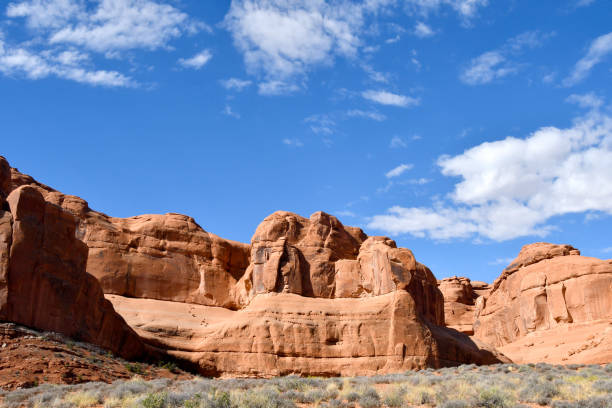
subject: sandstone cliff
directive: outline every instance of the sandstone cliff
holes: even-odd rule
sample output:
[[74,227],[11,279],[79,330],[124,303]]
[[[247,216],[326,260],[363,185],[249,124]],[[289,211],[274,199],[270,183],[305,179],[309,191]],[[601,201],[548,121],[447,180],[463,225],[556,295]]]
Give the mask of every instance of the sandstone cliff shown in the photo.
[[[79,221],[76,228],[66,232],[76,247],[79,243],[75,236],[88,245],[87,270],[98,279],[117,310],[150,346],[194,364],[202,373],[220,375],[249,375],[266,376],[293,373],[306,375],[323,374],[328,375],[378,373],[463,363],[492,363],[504,358],[464,335],[444,327],[444,303],[435,278],[429,269],[416,261],[411,251],[398,247],[387,237],[367,237],[360,229],[344,226],[333,216],[320,212],[306,218],[291,213],[277,212],[266,218],[256,230],[250,245],[225,240],[203,230],[192,218],[178,214],[146,215],[124,219],[113,218],[92,210],[82,198],[62,194],[13,169],[6,170],[2,174],[10,174],[10,181],[4,180],[6,190],[24,190],[44,196],[43,205],[54,209],[64,218],[69,211]],[[34,285],[41,279],[33,276]]]
[[139,337],[114,310],[112,304],[106,300],[97,280],[86,272],[88,247],[75,236],[77,221],[71,214],[58,206],[46,201],[37,189],[29,186],[18,187],[8,194],[10,184],[7,180],[8,165],[0,156],[0,320],[13,322],[40,329],[59,332],[81,340],[99,345],[127,358],[134,358],[142,355],[144,346]]
[[494,283],[490,293],[484,297],[478,308],[474,325],[475,337],[497,347],[517,362],[586,363],[600,363],[612,361],[612,261],[581,256],[579,251],[568,245],[557,245],[545,243],[536,243],[523,247],[516,259],[502,273]]
[[491,286],[484,282],[474,281],[464,277],[457,277],[455,276],[438,281],[438,286],[443,295],[444,301],[444,313],[445,325],[448,327],[469,335],[474,335],[473,325],[477,308],[479,304],[483,299],[479,300],[478,299],[488,294]]

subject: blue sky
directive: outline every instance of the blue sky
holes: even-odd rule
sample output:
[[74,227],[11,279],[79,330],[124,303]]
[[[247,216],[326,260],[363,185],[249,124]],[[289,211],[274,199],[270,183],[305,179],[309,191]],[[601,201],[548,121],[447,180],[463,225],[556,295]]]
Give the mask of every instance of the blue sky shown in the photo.
[[288,210],[307,216],[319,209],[337,215],[343,223],[362,227],[369,235],[387,235],[414,251],[417,259],[428,265],[439,278],[458,275],[491,282],[527,242],[544,241],[573,244],[589,256],[612,258],[612,8],[608,0],[502,1],[480,0],[365,0],[361,1],[285,0],[194,1],[190,0],[14,0],[0,2],[0,151],[12,165],[61,191],[87,198],[92,208],[119,217],[150,213],[180,212],[193,216],[204,229],[226,238],[248,242],[258,223],[274,210]]

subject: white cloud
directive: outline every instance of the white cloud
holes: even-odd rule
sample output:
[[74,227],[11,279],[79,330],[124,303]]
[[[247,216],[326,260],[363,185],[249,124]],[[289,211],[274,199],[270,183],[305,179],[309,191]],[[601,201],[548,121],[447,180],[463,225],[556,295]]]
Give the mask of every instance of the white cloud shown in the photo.
[[356,215],[354,212],[346,210],[341,210],[343,211],[339,211],[335,212],[335,215],[345,217],[356,217]]
[[368,227],[392,234],[408,234],[436,239],[479,237],[500,241],[526,236],[543,236],[556,226],[547,223],[553,217],[567,214],[597,211],[612,215],[612,117],[595,110],[575,120],[570,128],[543,127],[523,139],[509,137],[498,141],[482,143],[456,156],[443,156],[437,161],[443,175],[460,178],[448,198],[429,207],[408,208],[399,206],[392,207],[387,213],[372,217]]
[[78,65],[88,60],[88,55],[73,51],[66,51],[56,54],[50,52],[34,53],[24,48],[16,47],[5,44],[2,35],[0,35],[0,72],[8,76],[23,77],[33,80],[55,77],[95,86],[122,87],[132,87],[138,85],[132,79],[118,72],[114,71],[87,69]]
[[367,64],[363,64],[362,67],[364,70],[368,75],[370,79],[376,82],[384,83],[388,83],[390,75],[387,73],[377,72],[379,71],[374,70],[371,66]]
[[532,49],[540,47],[549,39],[556,34],[553,32],[543,32],[537,31],[527,31],[509,39],[500,48],[486,52],[477,57],[473,58],[460,75],[460,80],[469,85],[480,85],[490,83],[497,79],[518,73],[520,65],[512,61],[512,58],[522,53],[526,49]]
[[380,90],[377,91],[373,90],[369,90],[362,92],[362,97],[371,101],[384,105],[388,105],[402,107],[409,107],[416,106],[420,104],[420,100],[417,98],[402,95]]
[[408,146],[405,140],[399,136],[395,135],[397,136],[393,136],[390,142],[390,147],[393,148],[404,148]]
[[517,72],[516,68],[503,64],[506,62],[506,58],[498,51],[491,51],[483,54],[476,58],[472,59],[468,68],[461,74],[460,79],[465,83],[471,85],[476,85],[489,83],[496,79],[502,78],[506,76]]
[[13,18],[20,17],[25,18],[28,26],[48,35],[48,41],[52,44],[73,44],[102,53],[142,48],[152,50],[167,46],[169,41],[186,33],[192,33],[205,28],[203,24],[192,21],[188,15],[168,4],[147,0],[96,0],[93,7],[88,7],[86,2],[75,0],[28,0],[9,4],[6,15]]
[[417,179],[413,179],[407,180],[406,184],[420,185],[424,185],[429,183],[433,180],[426,178],[419,178]]
[[321,114],[312,115],[304,119],[304,122],[309,124],[312,131],[317,134],[329,135],[334,134],[335,122],[329,115]]
[[302,147],[304,146],[303,142],[299,139],[295,138],[286,138],[282,140],[282,143],[288,146],[295,147]]
[[457,12],[462,18],[470,18],[475,16],[480,7],[484,7],[488,5],[488,0],[406,0],[407,6],[414,11],[425,16],[432,12],[436,12],[443,6],[449,6]]
[[363,5],[344,3],[340,5],[330,5],[323,1],[253,0],[234,0],[225,19],[225,24],[232,34],[235,43],[243,53],[247,68],[250,72],[263,75],[269,81],[286,81],[293,77],[304,74],[310,66],[330,64],[336,55],[350,57],[355,56],[361,44],[359,36],[363,21]]
[[234,90],[239,92],[242,91],[248,87],[252,84],[252,81],[248,80],[244,80],[236,78],[231,78],[224,80],[220,81],[223,87],[229,90]]
[[511,258],[497,258],[496,260],[489,262],[489,265],[508,265],[515,259]]
[[419,37],[422,38],[430,37],[434,35],[435,35],[435,31],[429,26],[423,22],[417,22],[414,29],[414,34]]
[[280,95],[292,93],[297,91],[300,89],[298,85],[290,82],[273,80],[269,81],[262,82],[258,84],[258,90],[259,94],[264,95]]
[[585,94],[573,94],[566,98],[567,102],[576,104],[581,107],[584,108],[596,109],[602,106],[604,102],[602,98],[596,95],[592,92]]
[[[372,0],[329,2],[320,0],[233,0],[224,21],[224,25],[231,33],[235,44],[243,54],[245,64],[249,72],[268,83],[281,83],[286,85],[276,89],[291,92],[303,85],[303,81],[309,71],[318,66],[331,66],[338,57],[354,59],[362,52],[372,52],[377,48],[366,44],[362,39],[366,29],[365,24],[367,16],[375,15],[380,10],[396,4],[396,0]],[[383,74],[375,75],[378,80],[384,79]],[[268,93],[265,94],[277,94],[281,92]]]
[[353,109],[355,110],[351,110],[347,111],[347,115],[350,117],[360,117],[370,119],[377,121],[382,121],[386,120],[386,116],[380,113],[373,111],[365,111],[357,109]]
[[[52,76],[95,85],[118,86],[135,86],[135,81],[116,71],[95,69],[88,52],[95,51],[107,58],[115,58],[125,51],[136,49],[152,50],[169,47],[169,42],[185,34],[191,34],[209,27],[193,20],[186,14],[174,7],[161,1],[145,0],[22,0],[9,3],[5,13],[10,19],[10,27],[22,19],[35,37],[35,41],[30,41],[17,46],[7,47],[3,52],[3,73],[7,75],[22,75],[28,78],[37,79]],[[204,55],[196,59],[181,60],[193,67],[202,62]]]
[[189,68],[197,70],[201,69],[205,65],[209,62],[212,57],[212,53],[208,50],[204,50],[190,58],[185,59],[181,58],[178,61],[179,64],[186,68]]
[[385,175],[386,178],[392,178],[400,176],[407,171],[415,167],[411,164],[401,164],[387,172]]
[[612,31],[610,33],[597,37],[591,44],[585,56],[577,62],[570,76],[565,79],[563,83],[567,86],[571,86],[581,81],[588,76],[593,67],[603,61],[605,57],[612,53]]
[[231,106],[227,105],[226,104],[222,113],[226,115],[238,119],[240,118],[240,114],[239,114],[232,109]]

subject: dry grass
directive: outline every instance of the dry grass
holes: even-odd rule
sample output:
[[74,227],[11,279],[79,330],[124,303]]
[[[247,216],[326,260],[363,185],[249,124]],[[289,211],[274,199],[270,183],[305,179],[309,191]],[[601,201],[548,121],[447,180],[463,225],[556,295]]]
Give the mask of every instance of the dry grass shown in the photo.
[[281,377],[266,380],[244,379],[219,380],[215,379],[176,380],[162,379],[147,381],[136,379],[109,384],[101,383],[89,383],[77,385],[42,385],[34,388],[0,393],[0,407],[80,408],[91,407],[120,408],[171,408],[175,407],[198,408],[366,408],[387,407],[392,408],[415,407],[466,408],[472,407],[495,408],[545,407],[558,408],[612,408],[612,366],[554,366],[546,364],[522,365],[505,364],[479,367],[473,365],[371,377],[335,378],[303,378],[295,376]]

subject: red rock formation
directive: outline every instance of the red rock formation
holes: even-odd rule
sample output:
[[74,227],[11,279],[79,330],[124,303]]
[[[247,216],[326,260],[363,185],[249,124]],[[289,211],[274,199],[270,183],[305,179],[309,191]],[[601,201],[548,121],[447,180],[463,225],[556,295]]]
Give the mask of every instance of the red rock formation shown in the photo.
[[[576,341],[594,340],[601,333],[601,329],[592,329],[600,326],[612,328],[612,261],[580,256],[580,252],[571,246],[537,243],[523,247],[519,255],[494,283],[491,291],[477,310],[477,319],[474,325],[476,337],[487,343],[512,351],[511,358],[521,362],[530,353],[532,361],[565,362],[609,362],[612,350],[599,349],[599,358],[595,352],[584,358],[573,349],[582,347]],[[563,343],[566,349],[546,352],[531,344],[531,349],[525,348],[518,350],[510,345],[524,338],[527,345],[530,339],[539,338],[538,343],[549,348],[553,342],[558,347]],[[573,332],[574,340],[560,333]],[[601,340],[595,345],[608,344]]]
[[470,335],[474,334],[473,325],[474,319],[479,297],[486,295],[490,289],[490,286],[484,282],[472,282],[469,278],[453,276],[439,281],[438,286],[443,295],[444,301],[444,317],[446,326],[466,334]]
[[305,297],[288,293],[270,293],[257,295],[246,308],[236,311],[220,308],[144,299],[134,299],[108,295],[116,308],[147,343],[165,350],[174,357],[192,362],[205,375],[272,376],[292,374],[309,375],[368,375],[458,364],[468,362],[487,364],[506,360],[491,349],[445,328],[431,324],[419,317],[414,299],[408,292],[400,290],[376,297],[334,299]]
[[78,339],[99,345],[127,358],[132,358],[143,354],[143,344],[137,335],[114,310],[110,302],[105,299],[99,284],[95,278],[85,272],[88,252],[87,246],[75,237],[76,220],[71,214],[59,207],[46,201],[36,188],[24,186],[11,191],[6,201],[10,211],[0,211],[0,295],[0,319],[40,329],[59,332]]
[[28,192],[41,192],[47,202],[42,205],[60,211],[51,218],[66,217],[67,211],[79,219],[78,227],[66,234],[79,237],[89,246],[88,271],[97,277],[117,309],[149,344],[198,365],[202,373],[269,376],[293,372],[307,375],[379,373],[460,363],[488,363],[498,361],[498,356],[462,335],[443,327],[443,299],[431,270],[416,261],[411,251],[396,247],[395,242],[385,237],[367,237],[360,229],[344,226],[334,217],[321,212],[313,214],[309,219],[288,212],[277,212],[266,218],[257,229],[249,245],[224,240],[201,229],[192,218],[178,214],[148,215],[123,219],[113,218],[91,210],[84,200],[58,192],[12,169],[10,190],[25,184]]

